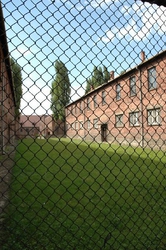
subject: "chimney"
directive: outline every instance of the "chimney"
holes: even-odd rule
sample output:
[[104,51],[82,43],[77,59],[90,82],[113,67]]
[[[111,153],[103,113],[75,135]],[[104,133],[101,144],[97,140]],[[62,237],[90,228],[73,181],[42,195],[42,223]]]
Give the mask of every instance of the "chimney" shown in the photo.
[[143,51],[141,51],[141,61],[144,62],[145,60],[145,52]]
[[110,74],[110,80],[113,80],[114,78],[114,71],[111,71]]
[[92,84],[90,87],[90,91],[94,90],[94,86]]

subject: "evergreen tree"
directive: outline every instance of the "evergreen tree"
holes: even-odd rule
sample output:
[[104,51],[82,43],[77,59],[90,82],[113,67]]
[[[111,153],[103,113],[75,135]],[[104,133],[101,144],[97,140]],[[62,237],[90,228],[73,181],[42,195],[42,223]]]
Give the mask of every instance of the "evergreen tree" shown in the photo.
[[104,83],[108,82],[110,78],[110,74],[109,71],[108,71],[106,66],[104,66],[103,69],[103,77]]
[[109,80],[110,76],[110,75],[106,67],[104,66],[102,71],[102,67],[96,68],[98,67],[94,66],[93,73],[92,72],[92,77],[87,79],[85,93],[88,93],[91,89],[91,85],[94,89],[95,88],[105,83]]
[[93,88],[93,82],[91,78],[88,78],[86,82],[87,84],[86,85],[85,94],[89,92],[90,92],[91,88],[92,86]]
[[16,101],[15,114],[16,118],[19,117],[20,113],[20,106],[22,95],[22,77],[21,68],[19,64],[12,58],[10,58],[11,68],[13,77],[14,87]]
[[64,121],[65,119],[65,106],[70,103],[69,102],[70,100],[71,86],[68,75],[68,71],[64,63],[60,61],[56,61],[55,65],[55,69],[56,75],[55,79],[52,83],[51,96],[51,110],[53,111],[53,115],[55,120],[60,120]]

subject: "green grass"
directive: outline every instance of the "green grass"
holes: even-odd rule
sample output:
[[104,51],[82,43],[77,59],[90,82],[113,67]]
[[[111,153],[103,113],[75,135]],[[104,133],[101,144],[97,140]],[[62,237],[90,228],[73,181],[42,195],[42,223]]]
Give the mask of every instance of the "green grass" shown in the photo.
[[[16,156],[16,163],[13,170],[13,175],[11,187],[10,202],[5,234],[7,238],[2,248],[4,250],[12,248],[13,250],[28,249],[62,249],[69,250],[78,249],[116,249],[120,250],[141,249],[166,249],[165,225],[166,219],[166,212],[165,193],[166,181],[165,177],[166,173],[166,159],[165,152],[146,149],[127,147],[121,147],[114,145],[81,142],[78,140],[70,140],[66,139],[56,140],[34,140],[28,139],[23,141],[19,144]],[[104,240],[109,233],[111,233],[111,237],[106,243],[104,248]]]

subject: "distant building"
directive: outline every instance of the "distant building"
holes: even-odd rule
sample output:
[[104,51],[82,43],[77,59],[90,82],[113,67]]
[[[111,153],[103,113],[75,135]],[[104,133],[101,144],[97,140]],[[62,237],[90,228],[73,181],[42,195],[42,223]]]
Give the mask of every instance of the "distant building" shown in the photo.
[[47,138],[55,136],[56,137],[60,137],[64,136],[64,123],[60,121],[56,121],[56,123],[51,115],[21,115],[20,118],[20,126],[18,130],[17,131],[17,137],[22,139],[25,138],[38,138],[36,137],[43,138]]
[[111,78],[109,82],[98,87],[74,102],[66,106],[66,135],[71,138],[77,138],[87,140],[95,140],[101,142],[118,143],[153,147],[155,146],[162,147],[166,146],[166,51],[165,51],[145,61],[145,52],[141,53],[142,62],[132,69],[115,78],[112,71],[110,75]]
[[3,15],[1,3],[0,6],[0,103],[1,101],[0,110],[0,151],[3,152],[8,143],[9,144],[13,143],[13,142],[15,138],[15,96],[13,82],[12,74],[11,70],[9,54],[7,42],[6,33]]

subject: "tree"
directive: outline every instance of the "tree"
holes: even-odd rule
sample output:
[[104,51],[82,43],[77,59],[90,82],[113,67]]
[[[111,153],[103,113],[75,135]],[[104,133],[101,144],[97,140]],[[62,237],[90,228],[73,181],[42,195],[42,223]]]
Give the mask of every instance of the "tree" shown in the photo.
[[60,120],[64,121],[65,119],[65,106],[70,103],[69,102],[70,100],[71,86],[68,75],[68,71],[64,63],[60,61],[56,61],[55,66],[55,70],[56,74],[55,81],[54,79],[52,83],[51,96],[51,110],[53,111],[53,115],[55,120]]
[[103,78],[105,83],[109,81],[110,77],[110,73],[107,69],[105,65],[103,68]]
[[95,88],[103,84],[104,83],[105,83],[109,80],[110,76],[110,75],[106,67],[104,66],[102,71],[102,67],[96,68],[98,67],[94,66],[93,73],[92,72],[92,77],[87,79],[85,93],[88,93],[91,89],[91,87]]
[[11,68],[13,77],[14,87],[16,102],[15,112],[15,116],[17,119],[20,115],[20,106],[22,95],[22,77],[21,68],[19,64],[12,58],[10,58]]
[[85,94],[89,92],[90,92],[91,88],[92,86],[93,88],[93,82],[91,78],[88,78],[86,81],[86,85]]

